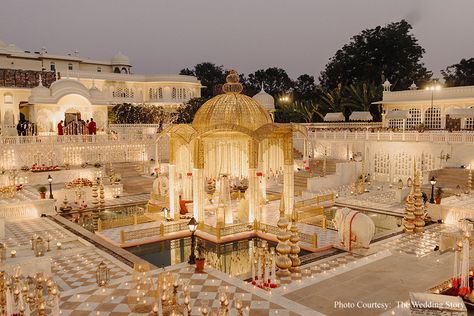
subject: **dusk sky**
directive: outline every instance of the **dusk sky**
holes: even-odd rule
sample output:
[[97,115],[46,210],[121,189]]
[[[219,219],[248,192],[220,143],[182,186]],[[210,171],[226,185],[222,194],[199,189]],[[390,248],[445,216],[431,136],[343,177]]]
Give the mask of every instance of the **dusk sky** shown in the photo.
[[413,25],[413,32],[426,51],[424,62],[439,77],[439,70],[464,58],[474,57],[474,41],[472,34],[474,27],[474,1],[402,0],[385,1],[367,0],[336,0],[328,1],[306,0],[246,0],[236,1],[214,0],[132,0],[2,0],[2,9],[0,13],[0,40],[15,44],[25,50],[40,50],[44,45],[50,53],[71,53],[78,49],[80,56],[96,59],[108,59],[120,50],[131,58],[134,73],[176,73],[181,69],[205,61],[210,61],[247,74],[258,69],[274,66],[283,67],[294,79],[300,74],[306,73],[317,76],[334,53],[364,28],[370,28],[405,18]]

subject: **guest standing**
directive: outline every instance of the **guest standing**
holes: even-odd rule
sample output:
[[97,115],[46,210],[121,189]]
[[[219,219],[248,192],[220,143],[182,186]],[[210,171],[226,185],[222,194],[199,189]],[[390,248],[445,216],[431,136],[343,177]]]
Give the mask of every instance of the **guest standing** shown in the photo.
[[89,134],[96,135],[96,124],[93,119],[92,117],[90,121],[90,122],[88,126],[89,126]]
[[62,120],[58,123],[57,127],[58,135],[63,135],[63,124],[62,126],[63,120]]

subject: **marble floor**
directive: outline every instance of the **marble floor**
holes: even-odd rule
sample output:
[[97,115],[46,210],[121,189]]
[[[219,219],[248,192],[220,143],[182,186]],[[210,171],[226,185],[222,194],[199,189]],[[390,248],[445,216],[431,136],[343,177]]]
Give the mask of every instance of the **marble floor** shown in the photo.
[[[386,312],[401,313],[405,311],[396,308],[397,302],[407,301],[410,291],[424,291],[448,279],[452,271],[453,256],[451,252],[439,254],[434,248],[442,231],[453,230],[450,225],[432,225],[426,228],[426,232],[411,235],[401,234],[373,244],[370,252],[341,253],[309,263],[301,268],[301,274],[278,280],[280,287],[271,291],[264,291],[236,278],[206,267],[206,273],[196,274],[188,264],[180,264],[165,268],[173,273],[177,273],[182,280],[190,280],[192,315],[200,315],[200,306],[204,300],[216,310],[218,303],[214,300],[219,289],[225,289],[229,296],[230,306],[233,307],[235,298],[241,298],[246,308],[246,315],[376,315]],[[87,241],[47,218],[34,219],[6,221],[6,247],[18,250],[18,258],[7,258],[6,265],[21,265],[24,261],[48,260],[51,266],[51,272],[61,291],[61,315],[141,315],[133,312],[134,304],[129,298],[136,286],[133,282],[133,262],[143,264],[142,260],[128,253],[125,260],[109,252],[119,250],[92,234]],[[40,259],[33,257],[28,238],[33,235],[49,237],[54,246],[57,240],[63,243],[62,249],[53,248]],[[95,282],[96,266],[103,261],[109,266],[111,277],[111,283],[104,289],[98,288]],[[384,302],[383,307],[370,309],[346,309],[336,306],[339,302],[360,302]],[[163,270],[151,266],[150,278],[154,281]],[[151,291],[146,297],[147,303],[155,302]],[[26,272],[32,270],[25,265]],[[230,315],[236,315],[233,308]],[[104,246],[111,251],[104,251]]]

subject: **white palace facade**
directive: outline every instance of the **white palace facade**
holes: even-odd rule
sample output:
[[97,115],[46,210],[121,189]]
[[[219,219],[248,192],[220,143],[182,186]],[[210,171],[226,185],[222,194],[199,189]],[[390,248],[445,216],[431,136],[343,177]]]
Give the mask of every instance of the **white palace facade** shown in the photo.
[[15,127],[20,118],[20,113],[27,120],[36,124],[38,133],[42,135],[56,133],[59,120],[67,121],[66,116],[86,120],[93,118],[97,123],[97,132],[106,131],[108,118],[108,110],[116,104],[130,103],[135,105],[148,104],[159,106],[171,111],[192,98],[200,96],[201,83],[194,77],[179,75],[141,75],[132,73],[132,65],[128,57],[119,52],[109,60],[95,60],[81,57],[77,54],[59,55],[51,54],[44,49],[38,52],[25,51],[12,44],[8,45],[0,41],[0,125],[3,135],[16,135]]
[[383,100],[375,103],[382,104],[384,112],[383,122],[385,127],[401,130],[423,129],[432,130],[474,130],[474,86],[446,87],[446,88],[439,85],[430,86],[424,89],[419,89],[413,84],[409,90],[399,91],[390,91],[390,82],[384,84]]

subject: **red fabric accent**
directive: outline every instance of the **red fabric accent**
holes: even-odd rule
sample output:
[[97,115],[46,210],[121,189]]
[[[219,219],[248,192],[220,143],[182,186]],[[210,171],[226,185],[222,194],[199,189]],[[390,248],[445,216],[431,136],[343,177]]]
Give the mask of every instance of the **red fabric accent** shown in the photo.
[[[351,250],[352,246],[352,223],[355,217],[355,216],[359,214],[359,212],[355,212],[352,216],[350,221],[349,234],[349,251]],[[355,237],[354,240],[355,242]]]
[[192,175],[192,172],[188,172],[187,175],[189,177],[193,176]]
[[58,135],[63,135],[63,127],[61,123],[58,123],[57,127],[58,133]]
[[262,172],[258,172],[257,171],[256,176],[261,176],[264,174]]
[[89,134],[94,134],[95,136],[96,132],[96,125],[95,121],[91,121],[88,126]]
[[186,206],[187,203],[191,203],[194,201],[190,200],[179,200],[180,210],[180,214],[183,215],[187,214],[189,212]]

